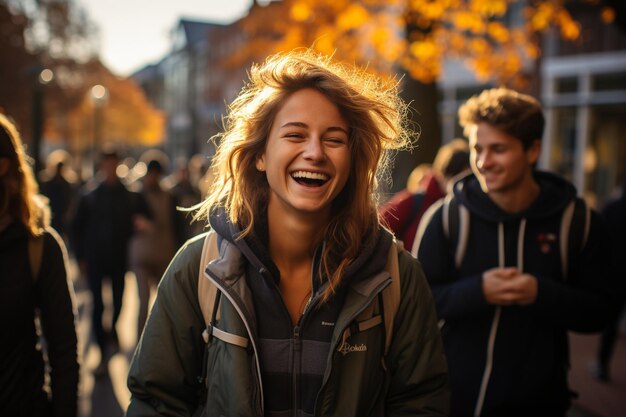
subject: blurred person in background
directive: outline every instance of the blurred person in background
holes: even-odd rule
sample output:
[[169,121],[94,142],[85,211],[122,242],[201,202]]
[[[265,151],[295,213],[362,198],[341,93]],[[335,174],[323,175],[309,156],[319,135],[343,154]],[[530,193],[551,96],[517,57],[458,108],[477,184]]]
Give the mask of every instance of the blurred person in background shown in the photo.
[[[151,226],[151,212],[142,194],[130,191],[121,181],[117,174],[117,169],[120,159],[117,149],[106,144],[101,151],[97,178],[85,185],[81,190],[72,224],[72,247],[82,273],[87,279],[93,299],[92,326],[101,356],[100,363],[95,370],[96,377],[107,373],[107,363],[111,356],[119,350],[119,341],[115,327],[121,311],[128,261],[128,244],[134,233],[148,230]],[[106,278],[110,283],[113,296],[113,311],[110,329],[105,329],[103,323],[104,305],[102,295],[102,285]]]
[[130,268],[135,273],[138,287],[139,307],[137,329],[138,334],[137,341],[141,335],[148,313],[151,294],[155,292],[157,286],[168,265],[179,246],[184,243],[183,228],[183,213],[176,210],[177,202],[170,192],[162,187],[161,182],[168,163],[168,158],[164,153],[158,150],[148,150],[139,159],[140,163],[145,165],[145,175],[134,184],[134,190],[142,195],[151,211],[152,217],[149,226],[134,233],[129,246]]
[[[411,251],[419,224],[423,215],[431,205],[447,194],[450,183],[455,177],[469,169],[469,149],[467,141],[463,139],[457,138],[441,147],[437,153],[431,168],[420,182],[422,185],[418,191],[412,191],[408,182],[406,189],[395,194],[388,202],[381,206],[379,210],[384,222],[394,233],[397,238],[403,242],[405,249]],[[409,181],[416,181],[409,176]],[[418,166],[414,171],[422,167]]]
[[17,130],[8,118],[0,113],[0,326],[3,336],[0,345],[0,416],[59,417],[75,417],[77,413],[77,401],[79,370],[75,324],[76,315],[73,289],[67,271],[67,255],[64,243],[57,233],[49,227],[49,213],[44,198],[37,195],[37,185]]
[[65,150],[54,150],[46,159],[46,169],[40,173],[40,192],[48,198],[51,212],[51,225],[67,242],[67,237],[70,213],[77,188],[77,175],[71,170],[71,157]]
[[624,306],[626,303],[626,264],[623,260],[624,254],[626,254],[626,187],[622,186],[621,195],[608,202],[601,213],[607,224],[612,245],[614,273],[619,286],[614,289],[618,299],[616,308],[608,324],[601,334],[600,342],[596,355],[596,362],[592,370],[594,377],[604,382],[609,382],[611,378],[610,374],[611,362],[620,329],[620,323],[623,318]]
[[194,221],[190,211],[184,210],[195,206],[201,202],[201,194],[197,184],[192,181],[190,166],[192,162],[184,160],[178,160],[175,172],[169,178],[168,190],[175,199],[181,215],[182,223],[182,232],[184,239],[181,243],[202,232],[204,225],[200,222]]

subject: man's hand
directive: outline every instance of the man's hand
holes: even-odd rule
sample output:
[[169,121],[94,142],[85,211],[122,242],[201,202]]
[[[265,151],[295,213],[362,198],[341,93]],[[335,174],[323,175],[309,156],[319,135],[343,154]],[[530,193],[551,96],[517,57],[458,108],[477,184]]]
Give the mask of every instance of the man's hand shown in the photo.
[[491,304],[498,305],[527,305],[532,303],[536,300],[537,294],[537,282],[535,277],[529,274],[523,274],[513,267],[506,268],[493,268],[484,272],[482,279],[482,288],[486,301]]

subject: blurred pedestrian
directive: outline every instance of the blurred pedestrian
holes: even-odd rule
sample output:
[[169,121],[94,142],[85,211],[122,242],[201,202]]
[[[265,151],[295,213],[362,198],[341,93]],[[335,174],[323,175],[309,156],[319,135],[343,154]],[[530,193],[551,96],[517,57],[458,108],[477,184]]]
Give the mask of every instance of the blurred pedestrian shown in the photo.
[[[276,55],[251,69],[250,82],[230,107],[228,123],[214,159],[215,178],[200,215],[206,215],[219,246],[219,257],[206,266],[200,264],[204,235],[180,249],[160,284],[158,295],[132,362],[128,381],[132,396],[127,416],[177,415],[262,416],[295,415],[341,416],[400,415],[445,416],[448,408],[446,369],[432,299],[419,264],[405,251],[399,250],[391,235],[379,224],[376,208],[376,174],[385,157],[384,149],[400,147],[407,138],[402,117],[405,107],[393,86],[312,52],[301,51]],[[212,297],[214,320],[208,326],[207,345],[199,335],[207,328],[197,296],[201,279],[220,295]],[[387,287],[399,289],[393,326],[386,322],[390,308]],[[393,281],[385,270],[388,261],[399,269]],[[360,318],[360,312],[370,312],[368,318]]]
[[[133,233],[146,230],[151,226],[150,219],[151,215],[148,205],[141,194],[130,191],[119,179],[116,172],[120,160],[117,150],[107,145],[101,152],[100,156],[98,178],[85,186],[80,195],[72,225],[73,249],[83,275],[87,277],[93,300],[92,325],[101,355],[101,362],[95,370],[96,375],[104,375],[107,370],[107,360],[120,348],[115,326],[121,312],[128,256],[128,244]],[[103,327],[104,305],[102,295],[102,284],[106,277],[110,283],[113,297],[113,311],[110,330]]]
[[201,222],[193,221],[191,211],[184,209],[189,209],[195,206],[201,202],[201,195],[197,184],[193,183],[191,179],[190,168],[189,169],[190,162],[183,160],[179,160],[178,165],[172,179],[171,185],[168,189],[171,194],[174,198],[181,214],[180,218],[182,223],[182,234],[184,239],[181,243],[202,232],[204,226]]
[[395,194],[392,199],[380,207],[379,211],[385,223],[403,243],[406,250],[411,251],[419,224],[423,215],[430,206],[446,195],[450,183],[453,178],[469,169],[469,148],[466,140],[458,138],[442,146],[437,153],[431,168],[422,181],[424,189],[413,192],[409,190],[408,183],[406,189]]
[[568,387],[567,376],[569,356],[568,331],[594,332],[602,329],[608,318],[611,287],[609,247],[605,226],[597,213],[588,211],[585,202],[577,197],[575,187],[561,177],[534,169],[541,151],[541,142],[545,121],[539,102],[532,97],[504,88],[494,88],[472,97],[459,110],[459,118],[470,143],[472,173],[454,183],[453,198],[444,200],[430,216],[423,219],[425,227],[413,250],[422,264],[434,295],[441,324],[451,383],[451,416],[565,416],[573,394]]
[[137,329],[139,339],[147,317],[149,306],[150,298],[177,249],[182,242],[182,213],[176,210],[177,202],[170,193],[162,188],[161,182],[167,163],[167,157],[163,152],[156,150],[148,150],[140,158],[140,162],[146,166],[146,173],[139,181],[139,187],[135,190],[141,194],[147,203],[152,214],[152,218],[149,227],[135,233],[131,239],[129,248],[131,270],[135,273],[138,287],[139,307]]
[[626,302],[626,264],[623,260],[624,254],[626,254],[626,187],[622,186],[621,196],[610,201],[604,208],[601,213],[608,225],[612,245],[614,274],[619,285],[614,288],[614,293],[616,296],[616,308],[609,322],[602,333],[596,356],[596,362],[592,371],[595,377],[601,381],[606,382],[610,381],[610,366],[619,333],[620,322],[623,317],[624,310],[624,306]]
[[37,195],[37,185],[17,130],[7,117],[0,114],[0,323],[3,335],[0,345],[0,416],[59,417],[77,416],[77,401],[79,366],[77,359],[77,338],[75,328],[75,309],[73,289],[67,271],[67,256],[64,244],[56,232],[49,227],[49,212],[44,199]]
[[46,169],[42,171],[40,181],[41,187],[41,193],[48,198],[51,211],[51,226],[67,241],[69,218],[73,201],[75,196],[77,183],[77,176],[72,172],[71,167],[70,155],[65,150],[57,150],[50,153],[46,161]]

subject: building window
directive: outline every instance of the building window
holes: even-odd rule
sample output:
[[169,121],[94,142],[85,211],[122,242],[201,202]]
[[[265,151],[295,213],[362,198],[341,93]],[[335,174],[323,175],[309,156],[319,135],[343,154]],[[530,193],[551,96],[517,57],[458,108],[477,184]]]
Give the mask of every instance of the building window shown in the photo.
[[556,172],[571,181],[573,180],[576,154],[576,136],[577,120],[576,115],[577,109],[574,107],[563,107],[554,109],[554,117],[555,127],[553,139],[551,143],[552,147],[550,151],[550,161],[549,166]]
[[556,93],[561,94],[576,93],[578,90],[578,77],[563,77],[565,78],[560,78],[556,80],[555,85]]
[[617,73],[598,74],[593,77],[593,91],[605,91],[622,90],[626,90],[626,72],[619,72]]

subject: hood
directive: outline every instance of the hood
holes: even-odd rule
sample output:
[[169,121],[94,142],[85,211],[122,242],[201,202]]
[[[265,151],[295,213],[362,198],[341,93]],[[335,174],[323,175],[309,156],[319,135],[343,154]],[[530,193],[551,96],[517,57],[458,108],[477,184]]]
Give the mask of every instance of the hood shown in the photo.
[[[278,269],[272,260],[267,249],[269,237],[269,233],[267,225],[267,213],[263,212],[258,218],[259,220],[255,228],[255,233],[237,241],[236,237],[241,233],[241,228],[231,222],[222,207],[213,211],[208,218],[211,228],[217,232],[222,238],[226,239],[237,247],[248,261],[257,269],[266,268],[277,281],[280,274]],[[370,240],[370,244],[364,245],[358,256],[346,269],[346,273],[343,284],[367,278],[384,269],[388,253],[393,237],[385,228],[379,228],[378,238]],[[316,257],[320,253],[321,247],[316,249]]]
[[576,197],[576,190],[573,185],[561,177],[545,171],[535,171],[533,175],[535,180],[540,185],[540,193],[534,202],[526,210],[516,213],[507,213],[500,209],[482,190],[478,181],[472,172],[455,182],[453,192],[458,201],[463,204],[475,215],[489,221],[497,222],[520,218],[534,219],[548,217],[557,212],[562,211],[569,202]]

